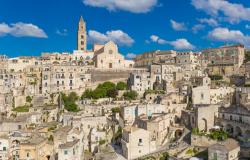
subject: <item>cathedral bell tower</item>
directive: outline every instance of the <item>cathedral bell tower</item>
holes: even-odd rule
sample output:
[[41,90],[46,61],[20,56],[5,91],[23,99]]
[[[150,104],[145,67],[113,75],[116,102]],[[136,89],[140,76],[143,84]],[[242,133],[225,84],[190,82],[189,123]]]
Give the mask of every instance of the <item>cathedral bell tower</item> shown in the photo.
[[87,36],[86,29],[86,25],[85,21],[84,21],[82,16],[81,15],[78,25],[77,40],[77,50],[79,50],[86,51],[87,49]]

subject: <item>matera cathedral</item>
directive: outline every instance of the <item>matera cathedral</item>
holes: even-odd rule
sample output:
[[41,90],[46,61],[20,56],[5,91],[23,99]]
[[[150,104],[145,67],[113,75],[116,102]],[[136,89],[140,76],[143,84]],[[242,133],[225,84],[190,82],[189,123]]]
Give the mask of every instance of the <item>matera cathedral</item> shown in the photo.
[[77,39],[77,50],[86,51],[87,49],[87,36],[86,29],[86,25],[85,21],[84,21],[82,16],[81,16],[78,24],[78,28]]

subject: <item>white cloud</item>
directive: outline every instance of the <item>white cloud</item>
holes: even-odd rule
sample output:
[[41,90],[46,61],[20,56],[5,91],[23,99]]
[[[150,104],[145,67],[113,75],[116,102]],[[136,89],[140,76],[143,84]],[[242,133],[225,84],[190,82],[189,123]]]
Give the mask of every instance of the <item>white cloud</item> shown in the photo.
[[158,1],[159,0],[83,0],[83,3],[86,5],[94,7],[99,7],[108,9],[110,11],[120,10],[127,11],[134,13],[146,13],[150,11],[157,5]]
[[[156,35],[151,35],[150,38],[151,41],[154,42],[155,42],[159,44],[164,44],[169,43],[165,40],[160,38]],[[149,40],[148,42],[150,42]]]
[[176,41],[168,41],[159,37],[160,36],[153,35],[151,36],[150,37],[150,41],[155,43],[162,44],[160,45],[168,44],[174,47],[175,49],[180,50],[186,50],[186,49],[190,50],[195,49],[195,46],[191,44],[188,40],[183,38],[175,40]]
[[208,14],[216,17],[222,15],[228,21],[232,23],[238,22],[242,20],[250,21],[250,8],[247,8],[242,5],[243,4],[235,3],[230,3],[229,1],[225,0],[192,0],[192,5],[197,9],[205,11]]
[[5,23],[1,23],[0,26],[0,36],[4,36],[9,34],[10,35],[17,37],[31,37],[42,38],[46,38],[48,37],[44,31],[37,26],[32,24],[23,23],[21,22],[17,22],[19,23],[14,23],[10,25],[9,25]]
[[61,36],[67,36],[68,34],[68,30],[67,29],[59,30],[60,29],[56,30],[56,34],[60,35]]
[[157,42],[159,38],[159,37],[155,35],[151,35],[150,38],[153,42]]
[[108,31],[104,34],[97,31],[91,30],[88,33],[88,37],[90,42],[93,43],[97,43],[102,44],[106,43],[106,42],[111,40],[118,44],[118,45],[125,46],[131,46],[134,42],[134,40],[126,33],[120,30],[116,30]]
[[208,37],[209,38],[212,40],[227,42],[241,43],[247,46],[250,46],[250,37],[248,35],[244,35],[240,30],[230,30],[227,28],[215,28],[215,29],[209,32]]
[[132,53],[128,53],[126,56],[127,59],[134,59],[136,56],[136,54]]
[[214,27],[218,26],[219,25],[217,21],[218,20],[216,20],[212,18],[201,18],[203,19],[199,19],[197,20],[201,23],[206,23],[211,26]]
[[178,50],[182,50],[189,49],[190,50],[195,49],[195,46],[193,45],[189,42],[188,41],[187,39],[181,38],[182,39],[178,39],[174,41],[170,42],[170,43],[174,48]]
[[197,24],[192,27],[192,31],[195,33],[198,33],[198,31],[202,30],[206,27],[202,24]]
[[187,29],[186,25],[184,24],[186,23],[178,22],[177,22],[171,19],[170,22],[173,29],[177,31],[186,31]]

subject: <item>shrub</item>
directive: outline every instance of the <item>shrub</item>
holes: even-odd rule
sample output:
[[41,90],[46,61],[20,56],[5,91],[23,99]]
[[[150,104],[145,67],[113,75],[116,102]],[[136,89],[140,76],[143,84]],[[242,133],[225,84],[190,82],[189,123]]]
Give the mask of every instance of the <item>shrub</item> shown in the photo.
[[12,111],[19,112],[29,112],[29,107],[27,106],[20,106],[18,107],[17,107],[13,109],[12,110]]
[[114,88],[113,89],[109,89],[107,92],[107,96],[112,98],[116,98],[118,94],[118,90]]
[[127,88],[127,84],[123,82],[118,82],[116,86],[116,89],[119,90],[125,90]]
[[120,113],[121,109],[118,107],[113,108],[111,109],[112,113]]
[[32,97],[30,96],[26,96],[26,102],[31,103],[32,101]]
[[102,145],[106,143],[106,140],[100,140],[99,143],[99,145]]
[[126,101],[127,100],[135,100],[137,98],[138,94],[136,91],[127,91],[129,92],[125,92],[123,95]]
[[61,96],[62,94],[62,99],[64,103],[64,105],[66,110],[71,112],[75,112],[79,111],[77,104],[75,103],[78,98],[77,94],[75,92],[71,92],[68,96],[62,93]]

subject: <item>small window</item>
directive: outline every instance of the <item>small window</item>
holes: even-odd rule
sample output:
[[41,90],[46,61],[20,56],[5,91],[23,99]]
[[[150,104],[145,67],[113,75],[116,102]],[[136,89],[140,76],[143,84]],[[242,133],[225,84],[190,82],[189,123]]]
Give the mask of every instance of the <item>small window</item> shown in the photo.
[[113,50],[109,50],[109,54],[113,54]]
[[142,139],[139,139],[139,143],[142,143]]
[[64,150],[64,155],[67,155],[68,153],[68,151],[66,150]]

